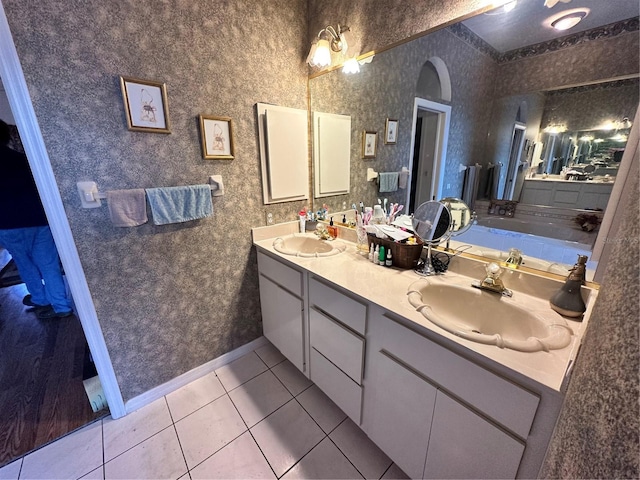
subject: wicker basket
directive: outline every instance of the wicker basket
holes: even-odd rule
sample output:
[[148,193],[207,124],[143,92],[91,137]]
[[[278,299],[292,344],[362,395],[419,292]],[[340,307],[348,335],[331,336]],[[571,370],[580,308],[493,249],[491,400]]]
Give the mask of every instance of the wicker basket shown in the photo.
[[385,247],[385,253],[390,247],[392,255],[392,265],[399,268],[406,269],[411,269],[416,267],[421,255],[423,246],[423,242],[419,240],[417,244],[398,243],[390,239],[382,239],[378,238],[373,234],[368,233],[367,236],[369,246],[372,244],[383,246]]

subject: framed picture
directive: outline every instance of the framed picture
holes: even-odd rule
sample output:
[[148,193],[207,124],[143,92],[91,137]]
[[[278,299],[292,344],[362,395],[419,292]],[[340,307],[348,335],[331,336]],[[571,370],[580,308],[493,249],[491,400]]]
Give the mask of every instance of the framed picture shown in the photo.
[[397,139],[398,121],[397,119],[391,119],[387,118],[386,121],[385,131],[385,135],[384,144],[396,144]]
[[150,81],[134,78],[121,76],[120,81],[128,127],[129,130],[135,131],[159,133],[171,133],[168,113],[168,105],[166,87],[164,83]]
[[223,117],[200,115],[199,117],[203,158],[208,159],[234,159],[234,148],[233,141],[232,120],[228,117]]
[[375,158],[376,154],[377,142],[377,132],[369,131],[364,131],[362,138],[362,158]]

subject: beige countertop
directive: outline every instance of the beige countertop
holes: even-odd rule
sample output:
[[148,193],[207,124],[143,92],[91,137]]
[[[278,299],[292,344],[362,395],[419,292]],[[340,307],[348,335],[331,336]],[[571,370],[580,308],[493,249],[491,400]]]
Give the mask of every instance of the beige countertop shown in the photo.
[[[422,278],[413,271],[379,266],[369,262],[367,257],[358,252],[354,243],[340,239],[333,240],[347,245],[345,252],[330,257],[316,258],[305,258],[281,254],[273,248],[273,238],[297,232],[298,222],[289,222],[272,226],[252,229],[253,242],[258,249],[280,258],[285,262],[299,267],[401,317],[432,337],[436,335],[459,352],[480,360],[485,359],[495,363],[497,371],[503,367],[556,391],[561,391],[566,373],[574,361],[598,291],[587,288],[587,309],[582,323],[564,318],[573,332],[570,345],[562,349],[529,353],[500,348],[493,345],[485,345],[458,337],[432,323],[410,305],[407,298],[407,288],[413,283]],[[541,299],[548,299],[564,282],[534,274],[516,270],[505,269],[502,277],[506,287],[511,289],[523,301],[534,301],[538,306]],[[483,277],[485,262],[476,259],[457,257],[452,260],[449,271],[443,275],[429,278],[439,282],[467,285],[472,281]]]

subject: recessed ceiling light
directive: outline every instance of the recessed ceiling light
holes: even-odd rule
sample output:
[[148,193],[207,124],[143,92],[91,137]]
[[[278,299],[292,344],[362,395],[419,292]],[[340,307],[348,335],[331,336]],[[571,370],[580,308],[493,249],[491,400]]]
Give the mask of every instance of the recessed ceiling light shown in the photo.
[[589,11],[588,9],[576,9],[574,10],[568,11],[558,16],[555,16],[550,19],[550,26],[557,30],[567,30],[575,26],[584,18],[588,15]]

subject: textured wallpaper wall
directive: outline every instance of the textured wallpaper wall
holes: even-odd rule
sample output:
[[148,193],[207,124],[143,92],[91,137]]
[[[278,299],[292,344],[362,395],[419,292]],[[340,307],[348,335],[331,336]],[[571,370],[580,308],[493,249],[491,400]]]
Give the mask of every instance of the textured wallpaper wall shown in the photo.
[[[306,2],[301,0],[210,2],[205,0],[141,1],[137,0],[101,1],[7,0],[3,2],[66,211],[125,401],[262,335],[261,331],[256,261],[250,242],[250,228],[266,223],[262,200],[254,104],[261,102],[306,109]],[[222,174],[227,194],[214,198],[214,216],[177,225],[116,228],[110,225],[107,208],[81,210],[75,184],[78,180],[95,180],[101,190],[201,184],[212,174]],[[165,135],[127,131],[119,80],[121,75],[166,82],[172,134]],[[235,161],[202,160],[197,118],[199,113],[232,117],[235,125]],[[269,207],[277,221],[292,218],[303,202]]]
[[573,88],[558,91],[548,92],[542,119],[542,128],[551,125],[565,125],[569,131],[593,130],[611,121],[621,121],[624,117],[633,120],[638,106],[640,91],[640,82],[638,78]]

